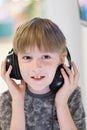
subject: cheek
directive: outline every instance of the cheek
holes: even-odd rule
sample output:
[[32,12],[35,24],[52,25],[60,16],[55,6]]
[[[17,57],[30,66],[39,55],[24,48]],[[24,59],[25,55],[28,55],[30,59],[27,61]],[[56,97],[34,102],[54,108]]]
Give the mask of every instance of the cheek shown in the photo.
[[30,75],[29,71],[23,70],[21,72],[22,77],[25,82],[29,82],[29,79]]
[[60,62],[59,58],[58,61],[56,58],[55,62],[54,62],[49,70],[50,71],[50,75],[54,76],[52,77],[54,78],[58,65],[59,67]]
[[53,81],[57,68],[57,66],[53,67],[55,68],[49,68],[48,71],[48,76],[50,83]]
[[29,75],[29,70],[28,72],[29,68],[27,71],[27,67],[28,66],[24,65],[19,64],[20,68],[20,71],[23,79],[28,77]]

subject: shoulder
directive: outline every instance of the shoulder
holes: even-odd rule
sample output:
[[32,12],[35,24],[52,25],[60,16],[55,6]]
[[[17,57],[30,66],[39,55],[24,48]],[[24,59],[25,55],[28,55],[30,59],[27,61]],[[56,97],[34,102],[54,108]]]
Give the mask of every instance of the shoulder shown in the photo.
[[78,87],[77,88],[72,94],[69,99],[68,105],[69,103],[70,112],[74,121],[77,126],[77,128],[82,130],[86,130],[85,125],[86,127],[85,122],[85,113],[82,100],[81,93],[81,89],[82,88]]
[[82,102],[81,92],[81,88],[79,87],[77,87],[72,94],[69,99],[69,105],[73,104],[75,101],[76,105],[78,102]]
[[4,102],[8,102],[12,100],[11,97],[10,92],[8,91],[3,92],[0,96],[0,104]]
[[81,88],[79,87],[77,87],[72,94],[69,99],[68,103],[71,111],[79,110],[83,111],[83,105],[81,93]]
[[0,115],[2,115],[4,110],[5,112],[7,110],[10,105],[11,107],[11,100],[12,102],[11,96],[9,91],[7,91],[3,92],[0,96]]
[[9,129],[11,118],[12,109],[11,102],[12,101],[11,96],[9,91],[7,91],[3,93],[0,95],[0,124],[2,129]]

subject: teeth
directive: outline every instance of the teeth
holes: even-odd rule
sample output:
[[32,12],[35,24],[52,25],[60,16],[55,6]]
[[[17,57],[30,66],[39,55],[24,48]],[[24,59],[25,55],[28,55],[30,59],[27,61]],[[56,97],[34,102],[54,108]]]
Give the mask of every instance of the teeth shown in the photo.
[[32,78],[37,79],[41,79],[45,77],[43,76],[32,76]]
[[36,78],[40,79],[42,77],[40,76],[34,76],[34,78]]

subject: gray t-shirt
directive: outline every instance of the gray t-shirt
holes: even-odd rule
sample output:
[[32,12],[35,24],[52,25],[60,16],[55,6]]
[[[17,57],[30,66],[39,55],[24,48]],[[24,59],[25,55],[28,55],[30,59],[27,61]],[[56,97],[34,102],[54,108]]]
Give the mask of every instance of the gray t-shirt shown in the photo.
[[[31,93],[26,87],[25,98],[25,104],[24,108],[25,112],[26,126],[26,130],[60,130],[58,121],[56,113],[55,103],[54,102],[55,94],[52,92],[50,92],[46,94],[40,95]],[[85,119],[85,115],[83,106],[81,96],[80,88],[79,87],[74,91],[69,99],[68,103],[70,110],[70,112],[74,121],[76,125],[78,130],[86,130]],[[7,91],[2,94],[0,98],[0,125],[1,129],[0,130],[9,130],[10,128],[10,124],[12,112],[12,104],[11,106],[12,100],[9,91]]]

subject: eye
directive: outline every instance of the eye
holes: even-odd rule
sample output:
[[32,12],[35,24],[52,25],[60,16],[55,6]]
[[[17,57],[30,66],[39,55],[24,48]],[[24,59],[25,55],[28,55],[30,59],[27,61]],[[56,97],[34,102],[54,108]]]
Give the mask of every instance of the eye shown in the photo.
[[46,59],[51,59],[51,56],[47,55],[45,55],[41,58]]
[[23,56],[23,59],[26,60],[31,60],[33,58],[29,56]]

